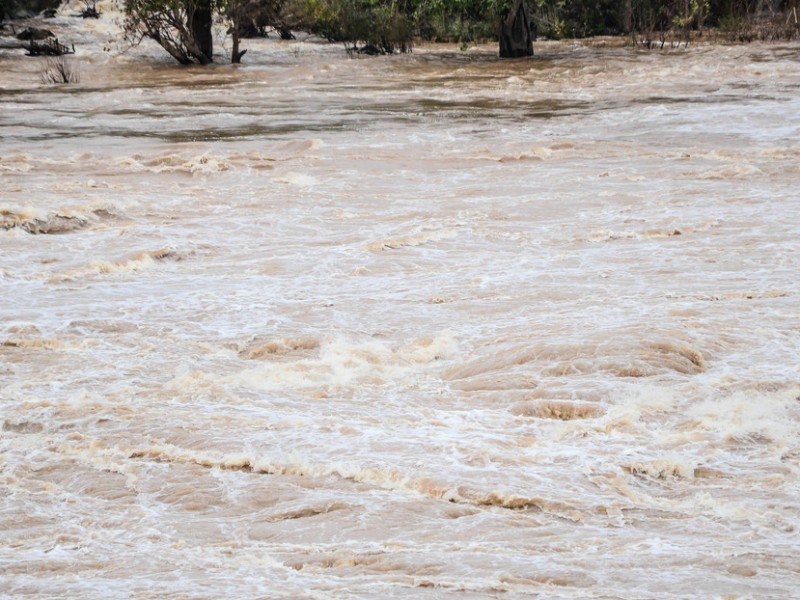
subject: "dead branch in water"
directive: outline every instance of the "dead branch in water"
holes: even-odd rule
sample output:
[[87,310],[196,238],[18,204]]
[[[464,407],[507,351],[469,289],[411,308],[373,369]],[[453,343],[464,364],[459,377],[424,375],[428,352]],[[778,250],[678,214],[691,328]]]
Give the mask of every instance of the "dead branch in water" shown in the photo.
[[79,72],[76,66],[67,58],[63,56],[47,57],[47,62],[41,74],[42,82],[46,84],[71,84],[78,83],[80,79]]

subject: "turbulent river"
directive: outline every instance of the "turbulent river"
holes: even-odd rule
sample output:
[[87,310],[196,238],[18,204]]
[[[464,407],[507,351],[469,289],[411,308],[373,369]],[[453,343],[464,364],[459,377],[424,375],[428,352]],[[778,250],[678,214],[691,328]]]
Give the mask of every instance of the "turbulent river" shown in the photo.
[[792,598],[800,590],[800,45],[696,45],[657,52],[587,43],[538,43],[532,60],[498,61],[493,48],[419,48],[411,55],[351,60],[339,46],[308,42],[249,41],[245,64],[179,69],[148,45],[119,54],[111,20],[87,23],[61,16],[52,23],[64,41],[77,40],[80,83],[64,87],[40,83],[43,61],[6,48],[0,56],[0,596],[59,598]]

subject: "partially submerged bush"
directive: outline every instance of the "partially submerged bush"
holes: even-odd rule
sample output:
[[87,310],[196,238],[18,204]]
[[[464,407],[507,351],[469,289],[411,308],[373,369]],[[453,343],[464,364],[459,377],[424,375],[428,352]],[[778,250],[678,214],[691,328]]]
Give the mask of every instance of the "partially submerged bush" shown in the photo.
[[[291,39],[294,31],[306,31],[336,42],[343,42],[349,52],[380,54],[410,51],[414,39],[459,43],[463,50],[476,41],[501,40],[501,55],[505,56],[502,30],[523,21],[528,40],[537,33],[555,39],[629,33],[631,46],[640,43],[649,48],[690,42],[694,33],[718,26],[729,39],[737,41],[789,39],[800,37],[795,0],[632,0],[526,0],[522,6],[519,0],[123,0],[126,12],[125,30],[127,38],[135,43],[146,37],[155,40],[181,64],[209,64],[212,60],[211,22],[225,22],[233,38],[232,61],[237,63],[246,50],[239,51],[239,38],[277,31],[283,39]],[[507,22],[512,15],[519,15],[521,10],[525,18]]]
[[[504,0],[463,0],[456,2],[447,2],[440,0],[424,0],[416,3],[413,13],[421,38],[438,42],[456,42],[465,47],[471,43],[496,38],[500,21],[511,3]],[[537,3],[529,2],[530,6]]]
[[387,2],[383,0],[305,0],[301,9],[305,12],[310,31],[331,41],[345,42],[349,49],[360,49],[368,52],[379,53],[407,52],[411,50],[411,44],[414,33],[414,23],[405,2]]
[[79,70],[72,60],[64,56],[56,56],[54,57],[47,57],[45,66],[42,70],[41,77],[42,82],[46,84],[70,84],[79,83],[80,79]]
[[748,16],[742,17],[729,16],[719,20],[719,31],[729,42],[750,42],[758,40],[763,41],[791,40],[800,37],[800,24],[798,20],[796,8],[785,15],[779,14],[761,18]]

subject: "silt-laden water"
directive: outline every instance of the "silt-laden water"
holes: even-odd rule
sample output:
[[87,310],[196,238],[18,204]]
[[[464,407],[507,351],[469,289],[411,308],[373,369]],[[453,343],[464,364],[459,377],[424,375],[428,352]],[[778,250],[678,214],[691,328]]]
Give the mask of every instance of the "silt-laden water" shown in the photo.
[[534,60],[498,61],[491,46],[461,52],[426,46],[407,56],[350,60],[336,44],[253,42],[242,67],[176,68],[150,46],[124,54],[79,48],[80,84],[58,87],[39,82],[40,63],[6,49],[0,56],[0,594],[6,597],[151,598],[791,598],[800,595],[800,235],[800,45],[694,46],[664,52],[540,42]]

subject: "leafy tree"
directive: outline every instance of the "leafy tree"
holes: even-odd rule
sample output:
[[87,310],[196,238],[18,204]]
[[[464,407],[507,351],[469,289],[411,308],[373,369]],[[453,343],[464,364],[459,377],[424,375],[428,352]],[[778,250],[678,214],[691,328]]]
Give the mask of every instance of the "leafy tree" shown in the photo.
[[359,49],[369,53],[392,53],[396,51],[407,52],[411,50],[411,44],[415,29],[415,22],[412,3],[407,0],[305,0],[303,7],[309,31],[332,41],[346,42],[349,50]]
[[125,18],[124,27],[126,39],[134,43],[139,43],[145,38],[153,39],[181,64],[199,64],[204,65],[213,62],[213,42],[211,26],[214,12],[217,7],[215,0],[127,0],[125,7]]
[[425,39],[444,42],[458,42],[464,47],[473,42],[496,38],[498,25],[508,10],[510,4],[508,0],[421,0],[415,7],[415,15],[420,36]]
[[241,38],[265,37],[269,29],[276,30],[282,39],[295,39],[291,29],[304,29],[306,24],[296,13],[295,3],[288,0],[226,0],[224,11],[225,16],[231,20],[231,34],[238,33]]

